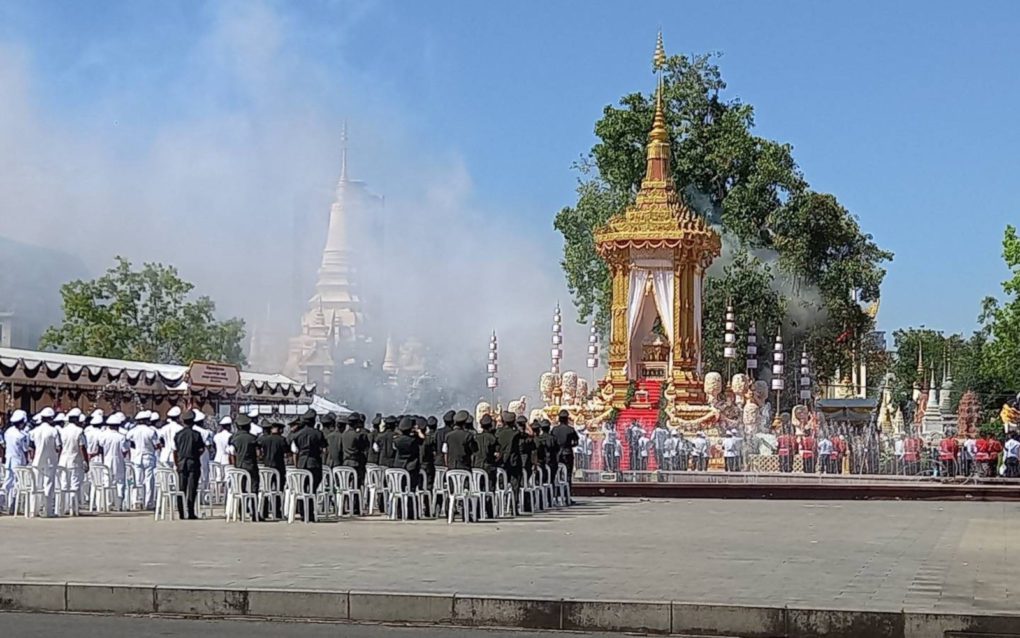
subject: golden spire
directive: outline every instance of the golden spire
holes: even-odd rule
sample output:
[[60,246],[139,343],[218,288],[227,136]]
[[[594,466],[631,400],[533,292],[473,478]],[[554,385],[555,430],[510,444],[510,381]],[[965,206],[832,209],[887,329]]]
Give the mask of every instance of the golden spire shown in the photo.
[[663,83],[660,77],[656,93],[656,108],[649,140],[652,142],[669,143],[669,139],[664,112],[662,95],[663,91]]
[[653,58],[653,69],[656,71],[660,71],[664,68],[666,61],[666,52],[665,54],[661,28],[658,33],[657,41]]

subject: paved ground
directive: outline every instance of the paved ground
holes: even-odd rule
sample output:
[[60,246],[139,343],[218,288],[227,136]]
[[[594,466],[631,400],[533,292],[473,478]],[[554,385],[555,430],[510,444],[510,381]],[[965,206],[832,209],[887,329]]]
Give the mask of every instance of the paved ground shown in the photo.
[[314,524],[226,524],[222,520],[159,522],[134,514],[74,519],[0,519],[0,581],[55,581],[423,592],[629,600],[662,600],[880,610],[997,611],[1018,608],[1015,550],[1020,544],[1020,503],[851,502],[588,499],[582,506],[533,518],[469,525],[430,521],[404,523],[370,519]]
[[[450,628],[396,627],[375,625],[268,622],[241,620],[210,621],[140,617],[128,618],[64,614],[36,614],[0,613],[0,628],[5,636],[14,636],[20,638],[51,638],[55,636],[74,636],[78,638],[190,638],[196,636],[206,636],[218,638],[472,638],[533,638],[552,635],[575,636],[579,634],[560,632],[532,632]],[[590,636],[610,636],[610,634],[583,634]]]

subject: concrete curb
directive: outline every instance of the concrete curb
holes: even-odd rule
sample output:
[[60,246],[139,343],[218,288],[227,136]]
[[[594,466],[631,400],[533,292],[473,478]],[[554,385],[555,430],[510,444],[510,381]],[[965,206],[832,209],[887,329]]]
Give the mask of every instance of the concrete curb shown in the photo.
[[114,614],[158,614],[210,617],[245,617],[302,620],[360,621],[556,629],[585,631],[666,633],[749,638],[811,638],[822,635],[832,638],[938,638],[950,632],[1019,635],[1020,614],[1006,612],[958,614],[915,611],[826,610],[784,606],[767,607],[662,601],[613,601],[546,599],[387,592],[173,587],[114,584],[9,582],[0,584],[0,611],[84,612]]

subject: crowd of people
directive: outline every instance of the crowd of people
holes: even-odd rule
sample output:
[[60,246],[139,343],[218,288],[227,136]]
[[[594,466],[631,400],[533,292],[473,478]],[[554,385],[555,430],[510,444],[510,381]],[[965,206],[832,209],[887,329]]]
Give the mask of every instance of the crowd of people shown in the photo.
[[[14,511],[17,468],[32,467],[41,485],[44,516],[54,516],[57,490],[81,494],[91,464],[99,464],[108,469],[114,494],[113,510],[128,508],[129,485],[135,487],[143,509],[156,509],[155,475],[158,468],[173,468],[184,496],[177,502],[180,518],[196,519],[196,498],[208,487],[212,467],[236,467],[248,473],[253,493],[259,490],[260,468],[276,470],[283,486],[288,465],[311,472],[314,491],[318,489],[324,471],[340,466],[353,468],[360,487],[370,466],[408,470],[412,491],[433,488],[438,468],[485,471],[490,491],[496,484],[497,468],[505,471],[515,494],[523,478],[531,475],[534,467],[548,468],[553,477],[561,464],[572,482],[578,435],[566,411],[559,412],[556,426],[546,419],[531,422],[524,416],[504,411],[497,420],[486,414],[476,423],[468,411],[448,411],[440,419],[418,415],[376,415],[370,421],[361,413],[319,415],[310,409],[288,422],[262,420],[257,410],[219,419],[215,432],[207,424],[209,418],[202,410],[171,407],[164,415],[144,409],[130,418],[119,411],[107,414],[97,409],[89,415],[76,408],[65,413],[45,408],[32,417],[18,409],[10,415],[0,445],[4,470],[1,511]],[[313,520],[313,510],[302,514]]]

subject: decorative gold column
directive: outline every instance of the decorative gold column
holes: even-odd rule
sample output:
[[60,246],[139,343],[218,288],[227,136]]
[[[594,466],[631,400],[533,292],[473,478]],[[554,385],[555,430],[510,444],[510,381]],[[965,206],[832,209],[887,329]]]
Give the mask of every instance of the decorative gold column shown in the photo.
[[613,407],[622,408],[626,397],[628,381],[625,369],[629,358],[629,329],[627,313],[629,297],[630,261],[618,251],[608,259],[612,275],[612,301],[610,322],[609,373],[609,380],[613,388]]

